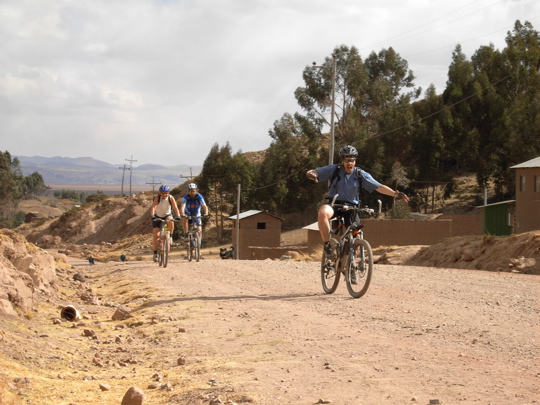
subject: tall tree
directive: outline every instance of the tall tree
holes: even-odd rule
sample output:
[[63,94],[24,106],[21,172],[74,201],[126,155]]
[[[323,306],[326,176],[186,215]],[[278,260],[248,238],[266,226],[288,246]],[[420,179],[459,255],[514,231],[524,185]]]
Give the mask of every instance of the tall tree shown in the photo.
[[18,205],[23,196],[24,188],[24,178],[21,172],[19,158],[12,158],[9,152],[5,151],[6,152],[0,152],[0,226],[10,228],[12,227],[14,217],[17,211]]
[[41,194],[47,190],[49,190],[52,188],[45,184],[42,175],[37,172],[35,172],[25,177],[25,192],[27,195],[36,196]]

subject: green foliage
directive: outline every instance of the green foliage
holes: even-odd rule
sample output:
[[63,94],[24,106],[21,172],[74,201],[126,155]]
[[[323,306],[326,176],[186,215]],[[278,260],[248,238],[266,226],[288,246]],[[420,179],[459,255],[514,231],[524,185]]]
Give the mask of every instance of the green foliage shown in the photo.
[[79,193],[75,191],[71,190],[66,190],[62,189],[60,192],[60,190],[56,190],[52,193],[55,198],[62,199],[70,199],[74,201],[78,201],[82,203],[86,202],[87,197],[86,193],[83,192]]
[[6,151],[7,152],[0,152],[0,227],[10,228],[13,227],[13,223],[18,207],[20,201],[23,197],[24,191],[24,178],[21,172],[19,159],[11,157],[10,153]]
[[97,192],[86,197],[86,203],[95,202],[101,202],[107,199],[108,198],[107,195],[102,192],[98,191]]
[[25,193],[32,196],[42,195],[45,191],[52,189],[45,184],[42,176],[37,172],[35,172],[30,175],[25,177]]
[[17,211],[13,217],[12,228],[16,228],[24,223],[26,218],[26,213],[23,211]]

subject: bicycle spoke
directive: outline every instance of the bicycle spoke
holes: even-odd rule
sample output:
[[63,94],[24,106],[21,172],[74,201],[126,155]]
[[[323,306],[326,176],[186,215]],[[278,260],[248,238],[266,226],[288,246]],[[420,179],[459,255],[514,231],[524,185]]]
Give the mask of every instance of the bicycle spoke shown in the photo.
[[347,288],[351,296],[355,298],[359,298],[367,292],[371,279],[373,268],[373,256],[371,248],[368,242],[362,239],[354,239],[354,247],[350,252],[346,265],[346,278]]

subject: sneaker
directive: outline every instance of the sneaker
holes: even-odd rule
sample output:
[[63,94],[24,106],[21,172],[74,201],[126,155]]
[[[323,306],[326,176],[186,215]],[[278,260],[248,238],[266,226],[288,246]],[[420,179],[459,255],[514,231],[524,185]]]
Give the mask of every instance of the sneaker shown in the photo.
[[329,242],[326,242],[324,245],[324,250],[327,259],[333,259],[337,256],[336,255],[331,246]]
[[157,253],[154,253],[153,256],[153,261],[156,262],[158,261],[158,257]]

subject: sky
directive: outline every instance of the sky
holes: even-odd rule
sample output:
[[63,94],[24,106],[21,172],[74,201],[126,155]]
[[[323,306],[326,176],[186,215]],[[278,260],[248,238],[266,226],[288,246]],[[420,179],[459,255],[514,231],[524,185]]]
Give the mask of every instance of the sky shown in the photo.
[[285,113],[301,112],[293,92],[304,85],[301,72],[313,62],[321,63],[340,45],[357,48],[362,58],[391,47],[405,59],[416,77],[415,84],[425,89],[433,83],[439,95],[444,89],[453,51],[458,43],[469,59],[480,46],[492,44],[499,50],[504,49],[506,33],[513,30],[515,20],[528,21],[540,31],[540,0],[387,0],[383,2],[358,0],[0,0],[0,149],[14,156],[89,157],[113,164],[122,164],[129,160],[136,166],[149,163],[170,166],[181,164],[202,165],[213,145],[223,146],[229,141],[234,153],[265,150],[272,141],[269,132]]

